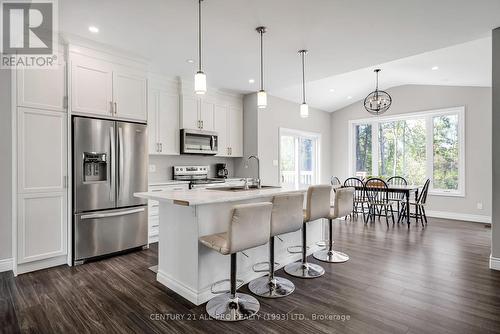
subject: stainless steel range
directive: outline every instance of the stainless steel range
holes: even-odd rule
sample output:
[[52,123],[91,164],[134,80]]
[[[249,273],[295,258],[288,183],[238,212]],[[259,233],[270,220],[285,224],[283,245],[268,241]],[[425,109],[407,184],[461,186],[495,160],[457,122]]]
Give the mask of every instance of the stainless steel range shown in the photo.
[[206,188],[210,187],[223,185],[226,181],[224,179],[216,178],[209,178],[208,175],[209,170],[209,166],[173,166],[173,176],[174,180],[190,181],[189,186],[190,189],[202,188]]
[[147,129],[145,124],[140,124],[80,117],[73,117],[73,208],[74,212],[73,227],[73,263],[79,264],[88,259],[146,245],[148,241],[148,225],[147,200],[133,197],[133,193],[147,191],[148,166]]

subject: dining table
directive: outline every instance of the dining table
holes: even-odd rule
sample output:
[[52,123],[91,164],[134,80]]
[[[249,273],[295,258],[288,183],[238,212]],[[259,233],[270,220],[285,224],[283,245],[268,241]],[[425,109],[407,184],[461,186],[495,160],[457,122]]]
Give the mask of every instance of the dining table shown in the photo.
[[[390,193],[394,193],[403,194],[405,198],[406,206],[405,205],[406,213],[406,220],[409,227],[410,225],[410,198],[412,193],[416,194],[415,195],[415,200],[417,200],[420,186],[416,185],[395,185],[387,184],[387,187],[369,187],[367,188],[373,191],[384,191]],[[365,186],[358,185],[360,186],[354,186],[355,190],[362,191],[365,189]]]

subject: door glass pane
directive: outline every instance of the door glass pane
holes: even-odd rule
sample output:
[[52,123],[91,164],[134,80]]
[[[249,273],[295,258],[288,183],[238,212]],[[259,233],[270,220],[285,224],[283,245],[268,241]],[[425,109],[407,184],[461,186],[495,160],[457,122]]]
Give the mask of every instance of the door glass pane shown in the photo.
[[458,190],[459,182],[459,152],[458,123],[459,119],[457,114],[452,115],[446,115],[433,117],[433,188],[444,190]]
[[296,169],[295,160],[295,148],[294,137],[292,136],[282,135],[280,141],[280,153],[281,183],[289,185],[295,185],[295,173]]
[[355,126],[355,168],[355,175],[359,177],[364,178],[372,173],[372,124],[360,124]]
[[380,123],[379,128],[379,176],[386,179],[392,176],[401,176],[407,179],[408,183],[413,184],[421,184],[425,181],[426,165],[426,135],[425,119],[421,118]]
[[299,159],[300,166],[300,185],[310,185],[314,183],[313,173],[314,169],[314,160],[313,162],[314,156],[314,142],[312,139],[304,138],[300,138],[300,161]]

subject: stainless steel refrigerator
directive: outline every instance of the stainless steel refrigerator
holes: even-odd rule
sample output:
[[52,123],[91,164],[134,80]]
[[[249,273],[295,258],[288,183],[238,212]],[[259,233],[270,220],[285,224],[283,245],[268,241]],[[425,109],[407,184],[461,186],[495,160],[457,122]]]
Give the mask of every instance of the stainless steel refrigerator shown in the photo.
[[78,117],[72,118],[73,126],[73,263],[79,264],[88,259],[146,245],[148,241],[148,224],[147,201],[133,196],[135,192],[147,191],[148,168],[147,127],[143,124]]

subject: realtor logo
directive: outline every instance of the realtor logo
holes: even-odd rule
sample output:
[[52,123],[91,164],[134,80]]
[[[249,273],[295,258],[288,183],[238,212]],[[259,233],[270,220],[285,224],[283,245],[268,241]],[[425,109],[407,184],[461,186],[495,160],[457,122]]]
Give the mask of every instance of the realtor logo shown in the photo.
[[56,0],[37,1],[3,1],[1,4],[1,28],[2,50],[1,67],[34,67],[38,68],[43,67],[50,67],[54,65],[55,55],[57,43],[55,40],[55,24],[57,21],[55,14]]

